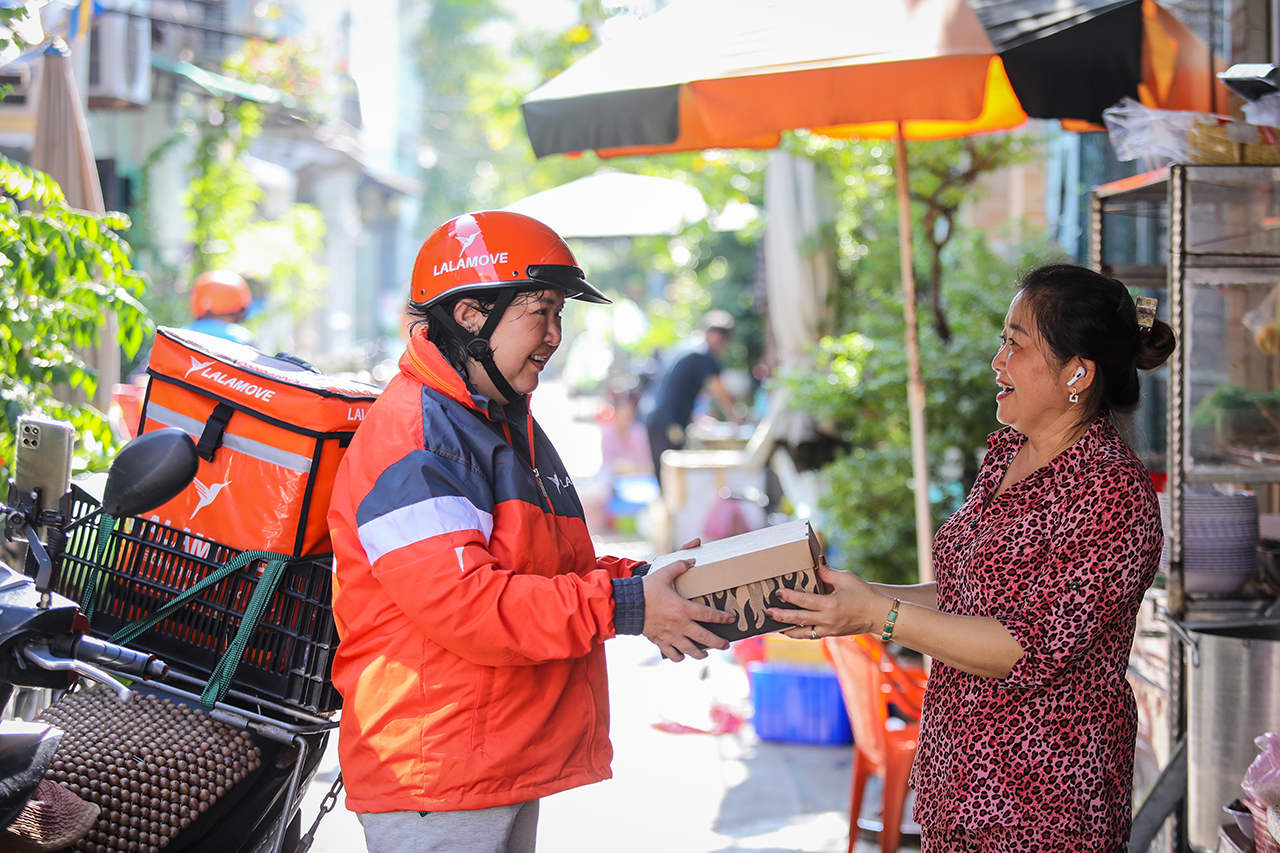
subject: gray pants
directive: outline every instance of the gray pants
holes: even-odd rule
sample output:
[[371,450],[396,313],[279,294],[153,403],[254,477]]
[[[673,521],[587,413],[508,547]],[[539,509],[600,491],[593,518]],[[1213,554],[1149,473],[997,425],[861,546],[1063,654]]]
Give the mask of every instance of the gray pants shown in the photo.
[[527,803],[477,810],[420,813],[416,811],[361,814],[357,815],[363,828],[369,853],[534,853],[540,801],[535,800]]

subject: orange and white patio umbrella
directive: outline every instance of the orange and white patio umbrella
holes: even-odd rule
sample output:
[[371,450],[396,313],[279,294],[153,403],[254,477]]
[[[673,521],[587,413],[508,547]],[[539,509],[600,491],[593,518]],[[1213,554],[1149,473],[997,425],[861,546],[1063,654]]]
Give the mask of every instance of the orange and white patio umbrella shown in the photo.
[[1217,80],[1211,50],[1155,0],[677,0],[598,48],[528,95],[522,103],[527,132],[536,156],[592,150],[601,156],[647,155],[714,148],[773,148],[783,131],[807,129],[827,136],[896,139],[899,221],[920,578],[931,579],[931,527],[925,447],[924,388],[920,377],[905,141],[954,138],[1018,127],[1030,117],[1062,120],[1069,129],[1101,129],[1101,112],[1127,96],[1156,109],[1226,112],[1231,95]]
[[907,140],[953,138],[1017,127],[1029,117],[1065,120],[1101,129],[1101,112],[1127,96],[1158,109],[1225,111],[1229,94],[1212,76],[1208,48],[1155,0],[678,0],[611,40],[528,95],[522,105],[528,134],[536,156],[590,150],[606,156],[727,148],[772,148],[786,130],[808,129],[830,135],[893,139],[900,129]]

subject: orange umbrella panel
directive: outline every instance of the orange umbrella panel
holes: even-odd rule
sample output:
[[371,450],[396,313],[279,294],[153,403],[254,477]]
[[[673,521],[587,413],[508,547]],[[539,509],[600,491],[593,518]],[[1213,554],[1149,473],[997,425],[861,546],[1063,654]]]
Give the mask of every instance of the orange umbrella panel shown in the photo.
[[1100,126],[1102,111],[1128,96],[1160,108],[1208,108],[1211,80],[1202,43],[1152,0],[757,0],[685,0],[660,10],[564,71],[524,99],[525,124],[537,156],[592,149],[605,156],[736,147],[773,148],[783,130],[810,129],[831,135],[891,138],[902,121],[906,139],[957,137],[1011,128],[1031,117],[1082,121]]

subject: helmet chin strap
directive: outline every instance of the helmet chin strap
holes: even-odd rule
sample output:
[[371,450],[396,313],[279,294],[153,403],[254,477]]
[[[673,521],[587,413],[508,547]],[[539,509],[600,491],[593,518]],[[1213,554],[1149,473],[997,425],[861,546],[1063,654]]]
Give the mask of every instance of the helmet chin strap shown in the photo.
[[515,292],[511,290],[505,290],[500,292],[495,303],[480,331],[475,334],[455,320],[450,313],[438,304],[431,306],[430,312],[452,329],[453,336],[462,342],[469,357],[480,363],[498,393],[510,403],[523,396],[514,390],[498,368],[494,360],[494,355],[489,339],[513,300]]

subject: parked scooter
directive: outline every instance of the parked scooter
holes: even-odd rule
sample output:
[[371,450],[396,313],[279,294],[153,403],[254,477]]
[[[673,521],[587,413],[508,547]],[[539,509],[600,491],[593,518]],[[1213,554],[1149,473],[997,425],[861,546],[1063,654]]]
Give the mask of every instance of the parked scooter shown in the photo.
[[[108,474],[99,511],[74,513],[69,494],[47,502],[38,489],[26,494],[13,488],[9,507],[3,507],[7,538],[26,537],[30,553],[26,574],[0,566],[0,698],[6,699],[13,686],[55,689],[64,693],[42,717],[60,724],[0,721],[0,828],[13,824],[42,779],[51,779],[99,809],[99,817],[76,848],[93,851],[194,851],[198,853],[260,853],[298,850],[302,824],[301,801],[321,759],[333,720],[265,699],[234,681],[223,701],[201,702],[202,679],[175,662],[173,669],[152,654],[90,635],[90,624],[76,602],[54,591],[69,533],[96,520],[102,511],[115,520],[142,515],[167,502],[190,483],[197,469],[196,445],[182,430],[163,429],[135,438],[119,452]],[[87,680],[106,686],[107,690],[71,690]],[[77,494],[80,507],[89,498]]]

